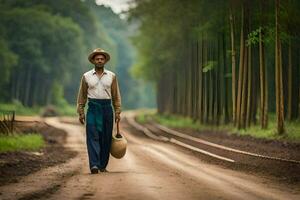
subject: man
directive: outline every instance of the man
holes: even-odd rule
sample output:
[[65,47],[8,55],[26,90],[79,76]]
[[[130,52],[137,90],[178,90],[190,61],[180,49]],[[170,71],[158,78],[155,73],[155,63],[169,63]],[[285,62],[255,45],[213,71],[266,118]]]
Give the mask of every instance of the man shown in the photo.
[[[89,166],[92,174],[97,174],[99,169],[102,172],[107,172],[106,167],[108,163],[112,138],[113,122],[113,109],[114,107],[115,122],[119,124],[121,109],[121,100],[119,88],[116,76],[112,71],[106,70],[104,66],[110,59],[110,55],[105,51],[97,47],[89,56],[88,59],[94,66],[95,68],[83,74],[78,94],[77,103],[77,111],[79,115],[79,120],[82,124],[86,123],[86,138],[89,161]],[[86,118],[84,112],[84,107],[88,99],[88,108]]]

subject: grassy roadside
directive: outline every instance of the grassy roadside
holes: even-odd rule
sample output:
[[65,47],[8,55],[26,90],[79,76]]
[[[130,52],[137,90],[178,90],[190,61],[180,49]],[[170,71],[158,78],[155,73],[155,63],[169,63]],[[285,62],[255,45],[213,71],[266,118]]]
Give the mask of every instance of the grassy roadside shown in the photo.
[[3,152],[7,152],[23,150],[37,150],[43,147],[45,144],[42,136],[39,134],[33,133],[35,134],[17,135],[10,135],[6,136],[4,135],[0,135],[0,153]]
[[62,106],[51,106],[41,107],[37,106],[33,107],[28,107],[24,106],[20,103],[21,102],[15,101],[11,103],[0,103],[0,110],[3,111],[15,111],[16,113],[16,115],[27,116],[42,115],[48,109],[54,109],[55,113],[56,113],[61,116],[75,116],[77,115],[76,111],[76,107],[75,105],[65,104]]
[[297,142],[300,142],[300,121],[290,122],[285,122],[286,135],[280,136],[276,133],[276,115],[269,115],[269,122],[267,130],[262,130],[259,125],[253,125],[249,128],[245,130],[243,129],[239,130],[231,124],[215,126],[213,125],[205,125],[186,117],[171,115],[158,115],[155,111],[151,110],[150,111],[142,110],[137,117],[137,121],[140,123],[145,123],[147,120],[147,118],[152,118],[157,122],[161,124],[169,127],[178,128],[190,128],[199,131],[211,130],[218,131],[225,131],[231,134],[244,135],[249,135],[256,138],[260,138],[281,140],[285,140]]
[[16,101],[15,101],[11,103],[0,103],[0,110],[3,111],[15,111],[17,115],[24,115],[28,116],[39,115],[41,108],[39,107],[33,107],[31,108],[23,106],[20,102]]

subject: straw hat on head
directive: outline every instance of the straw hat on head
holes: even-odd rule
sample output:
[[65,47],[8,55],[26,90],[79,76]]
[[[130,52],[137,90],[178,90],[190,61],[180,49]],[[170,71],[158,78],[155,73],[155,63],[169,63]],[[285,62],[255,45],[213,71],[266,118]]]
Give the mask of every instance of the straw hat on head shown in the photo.
[[97,48],[94,50],[93,51],[88,57],[88,59],[93,65],[94,63],[94,61],[93,60],[95,55],[99,55],[100,54],[105,56],[106,57],[106,61],[107,63],[110,59],[110,57],[109,53],[104,50],[100,48]]

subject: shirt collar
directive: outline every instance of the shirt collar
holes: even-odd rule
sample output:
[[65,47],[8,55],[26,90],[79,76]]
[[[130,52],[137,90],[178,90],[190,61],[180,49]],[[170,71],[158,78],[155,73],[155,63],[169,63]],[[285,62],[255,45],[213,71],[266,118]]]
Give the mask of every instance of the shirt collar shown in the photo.
[[[103,74],[107,74],[107,70],[104,68]],[[93,75],[97,74],[96,73],[95,67],[93,70]]]

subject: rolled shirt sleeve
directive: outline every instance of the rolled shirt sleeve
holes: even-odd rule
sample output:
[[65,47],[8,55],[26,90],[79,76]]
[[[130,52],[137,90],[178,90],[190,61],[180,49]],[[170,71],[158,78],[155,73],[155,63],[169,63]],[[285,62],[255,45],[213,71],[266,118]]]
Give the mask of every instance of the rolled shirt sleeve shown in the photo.
[[88,85],[85,79],[84,74],[81,79],[81,81],[78,93],[77,100],[77,113],[80,114],[84,114],[84,108],[87,101],[87,95]]
[[112,84],[111,87],[112,101],[114,109],[116,114],[120,114],[121,112],[121,97],[118,83],[116,75],[113,78]]

